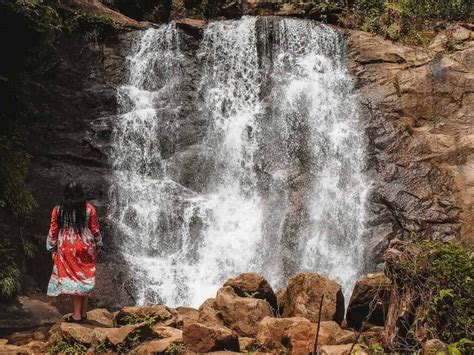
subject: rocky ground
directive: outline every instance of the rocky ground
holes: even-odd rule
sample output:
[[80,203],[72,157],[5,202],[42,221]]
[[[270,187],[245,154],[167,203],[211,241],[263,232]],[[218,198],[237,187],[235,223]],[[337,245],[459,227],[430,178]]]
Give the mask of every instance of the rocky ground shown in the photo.
[[[384,341],[384,323],[391,290],[390,280],[382,273],[368,275],[358,281],[350,300],[345,318],[345,307],[340,285],[315,273],[300,273],[290,280],[286,289],[275,292],[263,277],[254,273],[244,273],[233,279],[229,279],[218,291],[215,298],[208,299],[197,309],[186,307],[171,308],[164,305],[150,305],[142,307],[125,307],[113,313],[103,308],[90,310],[87,314],[87,320],[80,324],[63,322],[59,309],[46,302],[22,299],[23,305],[29,309],[32,325],[35,315],[43,314],[42,323],[32,329],[11,333],[4,339],[0,339],[0,353],[119,352],[176,354],[211,353],[265,353],[310,354],[316,346],[320,354],[368,354],[380,349]],[[445,351],[445,345],[436,339],[426,343],[422,353],[428,353],[430,349]]]

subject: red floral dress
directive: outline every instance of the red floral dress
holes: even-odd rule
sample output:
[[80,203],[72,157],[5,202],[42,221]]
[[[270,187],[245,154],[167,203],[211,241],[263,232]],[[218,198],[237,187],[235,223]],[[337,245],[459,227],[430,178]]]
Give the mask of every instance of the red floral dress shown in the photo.
[[97,248],[102,246],[102,238],[99,229],[99,225],[97,215],[94,206],[88,203],[86,209],[86,226],[81,233],[75,228],[64,226],[60,229],[57,222],[59,206],[54,207],[52,212],[50,228],[47,239],[47,250],[55,253],[53,258],[54,262],[52,273],[49,283],[47,294],[50,296],[57,296],[63,294],[88,295],[93,288],[95,283]]

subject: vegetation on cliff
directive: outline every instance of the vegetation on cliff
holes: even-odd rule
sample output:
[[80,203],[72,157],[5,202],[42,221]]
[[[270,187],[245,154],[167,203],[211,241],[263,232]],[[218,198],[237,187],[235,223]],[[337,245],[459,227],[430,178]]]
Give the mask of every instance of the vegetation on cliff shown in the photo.
[[448,243],[420,241],[414,243],[395,240],[385,254],[386,269],[393,283],[389,307],[385,326],[387,346],[392,350],[412,351],[419,348],[426,340],[436,338],[450,344],[452,349],[462,351],[473,350],[472,334],[474,334],[474,310],[472,306],[474,302],[474,262],[468,249],[453,243]]
[[34,235],[27,233],[25,227],[31,219],[32,213],[37,205],[27,181],[29,164],[31,157],[27,152],[25,146],[31,128],[37,120],[48,119],[42,108],[41,98],[42,82],[54,60],[56,43],[63,36],[84,37],[97,39],[109,35],[119,27],[109,18],[72,10],[55,1],[23,0],[10,1],[0,0],[0,19],[2,30],[0,35],[5,52],[0,65],[0,95],[2,99],[2,109],[0,113],[0,297],[6,298],[10,297],[20,290],[21,269],[26,259],[32,257],[39,246]]

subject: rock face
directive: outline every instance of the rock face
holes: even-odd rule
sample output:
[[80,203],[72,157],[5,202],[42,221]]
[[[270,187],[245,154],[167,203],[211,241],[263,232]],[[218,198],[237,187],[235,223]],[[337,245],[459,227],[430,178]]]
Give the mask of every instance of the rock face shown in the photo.
[[371,193],[367,223],[370,227],[367,236],[367,260],[379,260],[390,239],[415,233],[422,237],[443,240],[461,239],[468,244],[473,243],[474,162],[472,129],[473,121],[472,109],[474,104],[472,90],[474,86],[472,30],[457,26],[449,30],[456,34],[456,46],[450,51],[446,50],[446,34],[440,34],[427,49],[415,48],[392,43],[374,35],[355,31],[346,31],[350,49],[348,64],[355,78],[357,90],[360,95],[361,111],[368,138],[368,162],[374,185]]
[[200,353],[223,350],[232,351],[239,351],[239,344],[237,335],[227,328],[220,326],[208,326],[198,323],[194,323],[184,328],[183,333],[183,338],[186,348],[192,351]]
[[[370,274],[365,277],[357,281],[350,299],[346,315],[346,318],[348,326],[359,329],[363,322],[366,321],[370,324],[384,326],[385,316],[388,310],[388,305],[390,297],[390,293],[391,283],[387,276],[383,273],[379,273],[375,274]],[[370,312],[371,314],[370,318],[367,318]]]
[[332,320],[340,324],[344,317],[344,300],[340,285],[315,273],[301,273],[290,279],[284,297],[282,297],[283,317],[304,317],[313,322],[317,322],[319,317],[319,309],[321,297],[324,293],[324,299],[322,309],[321,320],[326,321]]
[[234,330],[238,334],[242,336],[255,336],[258,323],[267,316],[273,316],[272,307],[264,300],[246,297],[239,297],[229,285],[219,290],[216,297],[216,304],[225,323],[228,327]]

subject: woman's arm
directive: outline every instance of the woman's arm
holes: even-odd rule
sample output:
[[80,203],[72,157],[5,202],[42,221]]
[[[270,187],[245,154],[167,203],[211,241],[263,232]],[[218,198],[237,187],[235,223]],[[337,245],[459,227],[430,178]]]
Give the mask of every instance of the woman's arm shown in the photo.
[[89,228],[95,239],[96,246],[100,248],[103,246],[102,237],[100,231],[98,219],[96,211],[94,206],[90,204],[89,205],[89,224]]
[[56,252],[57,248],[57,242],[59,231],[59,227],[57,223],[58,212],[59,208],[57,205],[56,207],[54,207],[52,212],[50,224],[50,228],[48,233],[46,245],[46,249],[51,252]]

